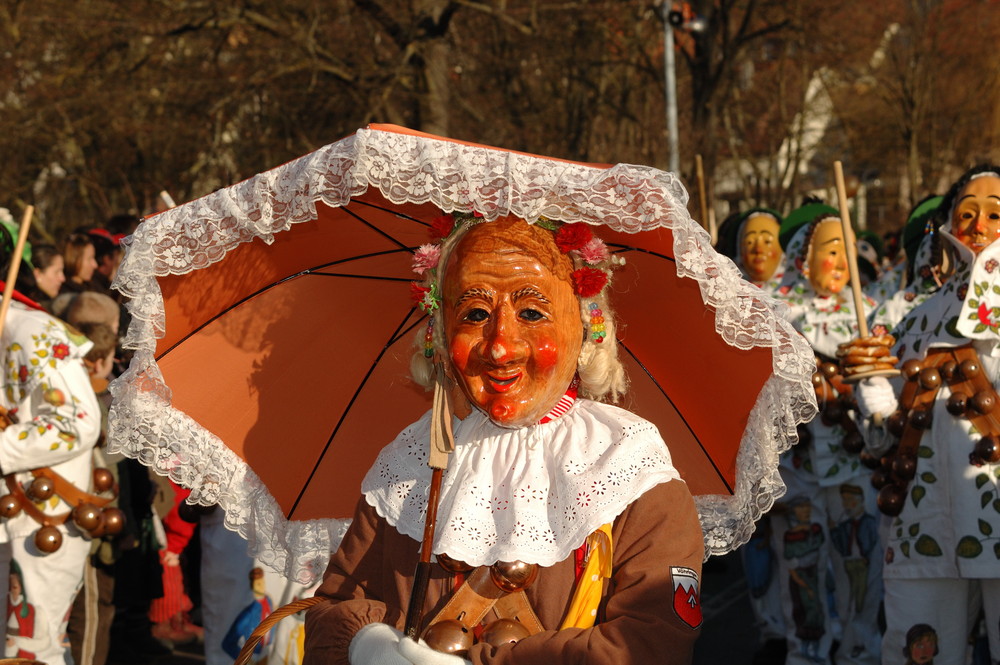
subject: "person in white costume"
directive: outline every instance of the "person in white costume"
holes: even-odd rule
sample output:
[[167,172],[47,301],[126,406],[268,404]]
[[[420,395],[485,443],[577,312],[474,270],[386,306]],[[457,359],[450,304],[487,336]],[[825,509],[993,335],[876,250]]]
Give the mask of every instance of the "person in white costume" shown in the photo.
[[[26,489],[34,478],[30,470],[47,467],[78,489],[89,492],[93,483],[92,451],[100,432],[101,412],[83,360],[92,343],[26,298],[19,296],[9,307],[1,339],[3,388],[0,401],[10,423],[0,433],[0,471],[5,477],[4,492],[13,492],[15,484]],[[21,613],[8,605],[8,648],[21,637],[48,636],[43,645],[32,639],[31,649],[17,647],[19,653],[53,665],[68,661],[68,651],[63,644],[67,615],[81,581],[91,541],[70,519],[43,532],[37,516],[65,516],[73,507],[57,493],[44,501],[29,505],[21,498],[17,509],[8,512],[0,532],[0,597],[7,597],[10,578],[6,572],[17,567],[19,594],[30,601],[30,611],[25,604]],[[13,634],[10,627],[12,621],[18,626]],[[62,541],[53,550],[52,543]]]
[[[866,419],[866,445],[873,454],[886,455],[878,505],[887,515],[884,578],[887,627],[883,642],[883,665],[908,662],[912,630],[931,637],[939,653],[932,658],[937,665],[962,665],[968,662],[970,634],[982,608],[992,662],[1000,662],[1000,450],[994,446],[997,427],[991,404],[1000,375],[1000,243],[994,242],[1000,234],[1000,167],[985,165],[970,170],[951,187],[942,204],[948,216],[940,234],[954,247],[957,265],[955,273],[935,295],[911,311],[898,327],[897,351],[904,373],[894,386],[884,378],[868,378],[859,385],[858,408]],[[883,421],[880,427],[871,420],[875,414]]]

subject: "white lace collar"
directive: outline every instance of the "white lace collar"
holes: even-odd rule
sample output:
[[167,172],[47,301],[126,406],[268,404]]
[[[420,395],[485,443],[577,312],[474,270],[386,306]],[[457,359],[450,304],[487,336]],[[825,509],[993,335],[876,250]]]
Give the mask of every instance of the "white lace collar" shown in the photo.
[[[655,485],[680,477],[655,426],[630,412],[606,404],[580,399],[562,416],[550,422],[518,429],[499,428],[478,410],[454,426],[456,448],[443,478],[434,551],[477,566],[500,561],[520,560],[547,566],[567,558],[598,527],[613,520],[635,499]],[[422,537],[430,473],[425,461],[431,419],[429,412],[384,448],[362,484],[362,491],[370,505],[398,531],[419,541]]]

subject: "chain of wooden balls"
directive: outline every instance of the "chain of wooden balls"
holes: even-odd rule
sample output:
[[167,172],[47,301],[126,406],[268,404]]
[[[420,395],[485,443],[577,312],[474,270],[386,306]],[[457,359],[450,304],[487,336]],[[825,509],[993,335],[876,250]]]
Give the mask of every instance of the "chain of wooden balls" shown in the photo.
[[[472,646],[477,642],[484,642],[494,646],[517,642],[530,634],[529,629],[517,620],[502,618],[487,624],[478,639],[462,622],[456,619],[446,619],[438,621],[428,627],[423,636],[427,645],[439,652],[452,654],[464,657]],[[536,579],[538,571],[538,564],[529,564],[519,561],[494,563],[489,570],[492,581],[501,591],[512,593],[528,588]],[[449,572],[457,574],[466,574],[473,570],[472,566],[443,555],[437,555],[438,564]]]
[[[124,514],[120,509],[113,507],[101,507],[86,501],[77,505],[68,514],[45,517],[46,521],[33,535],[35,545],[42,553],[47,554],[58,551],[64,538],[56,525],[64,523],[69,517],[81,529],[87,531],[93,537],[119,534],[123,528],[125,519]],[[24,491],[24,497],[31,502],[47,502],[55,493],[55,482],[46,476],[38,476],[33,479]],[[0,497],[0,517],[9,518],[16,517],[23,510],[23,499],[15,494],[10,493]],[[93,472],[93,488],[98,494],[114,490],[115,483],[113,474],[107,468],[96,468]]]
[[[821,362],[817,370],[812,376],[812,381],[820,411],[821,422],[828,427],[840,425],[846,432],[841,441],[842,449],[851,454],[863,454],[864,441],[848,411],[856,408],[856,402],[850,385],[843,382],[838,364],[831,362]],[[799,428],[800,443],[806,442],[811,436],[806,428]]]
[[[902,511],[910,481],[916,476],[917,464],[916,451],[901,452],[895,445],[880,461],[872,475],[871,484],[879,491],[878,505],[883,514],[896,517]],[[967,359],[959,363],[949,359],[936,367],[926,366],[921,360],[911,359],[904,363],[901,370],[906,381],[917,382],[919,391],[938,391],[943,384],[957,384],[976,380],[983,371],[979,360]],[[945,405],[948,412],[957,418],[991,414],[998,407],[994,390],[980,390],[971,395],[957,389],[952,391]],[[886,427],[894,436],[901,437],[908,426],[921,431],[929,429],[932,423],[932,407],[935,400],[930,400],[921,408],[910,408],[905,404],[886,420]],[[984,432],[969,455],[969,463],[977,467],[1000,462],[1000,432]]]

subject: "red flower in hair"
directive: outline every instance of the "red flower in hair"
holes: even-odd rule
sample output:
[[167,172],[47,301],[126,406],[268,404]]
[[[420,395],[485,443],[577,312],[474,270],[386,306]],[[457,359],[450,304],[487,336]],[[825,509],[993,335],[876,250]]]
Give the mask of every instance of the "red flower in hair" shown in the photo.
[[567,253],[571,251],[580,249],[592,239],[593,235],[589,226],[583,223],[564,224],[555,234],[555,242],[562,253]]
[[608,276],[604,271],[588,267],[584,267],[573,271],[571,278],[573,285],[574,292],[581,297],[592,297],[598,294],[604,288],[608,281]]
[[453,231],[455,220],[451,215],[445,215],[434,218],[431,222],[429,233],[430,237],[435,240],[440,240],[446,238]]
[[418,304],[422,302],[427,294],[430,292],[430,289],[416,282],[410,282],[411,289],[410,290],[411,299]]

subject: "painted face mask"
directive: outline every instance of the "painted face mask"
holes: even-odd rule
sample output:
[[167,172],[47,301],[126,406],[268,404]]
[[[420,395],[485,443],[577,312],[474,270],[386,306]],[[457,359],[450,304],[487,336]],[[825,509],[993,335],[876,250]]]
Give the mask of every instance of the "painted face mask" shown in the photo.
[[549,412],[568,387],[575,374],[582,341],[581,310],[570,280],[572,261],[560,253],[549,231],[531,226],[521,220],[505,219],[472,228],[454,250],[446,266],[441,315],[452,372],[468,401],[500,426],[517,427],[534,424]]
[[849,281],[849,274],[842,226],[838,218],[820,221],[812,235],[806,263],[809,281],[818,295],[829,296],[841,293]]
[[740,245],[743,267],[749,279],[754,282],[765,282],[773,276],[781,260],[782,252],[778,239],[779,223],[773,216],[766,214],[753,214],[743,224],[740,240]]
[[963,189],[957,200],[952,216],[952,230],[955,237],[977,255],[1000,236],[1000,178],[992,176],[983,176],[971,180]]

